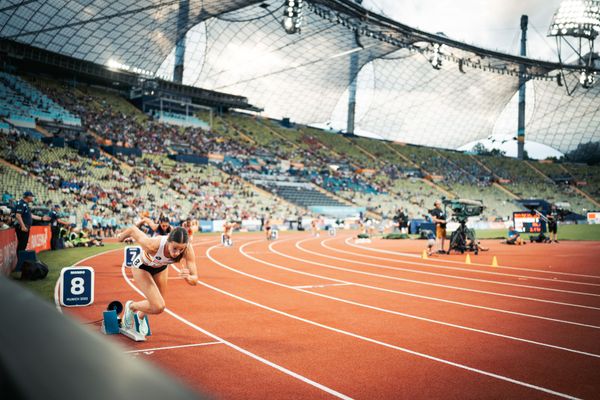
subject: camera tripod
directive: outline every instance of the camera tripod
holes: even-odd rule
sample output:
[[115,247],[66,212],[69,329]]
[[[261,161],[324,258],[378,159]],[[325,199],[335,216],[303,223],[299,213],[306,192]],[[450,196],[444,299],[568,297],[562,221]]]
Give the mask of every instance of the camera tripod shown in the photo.
[[459,222],[460,224],[457,230],[453,232],[450,238],[450,244],[447,253],[448,255],[453,250],[461,253],[462,254],[466,251],[473,251],[476,256],[478,253],[478,248],[475,233],[475,231],[466,227],[466,219],[460,219]]

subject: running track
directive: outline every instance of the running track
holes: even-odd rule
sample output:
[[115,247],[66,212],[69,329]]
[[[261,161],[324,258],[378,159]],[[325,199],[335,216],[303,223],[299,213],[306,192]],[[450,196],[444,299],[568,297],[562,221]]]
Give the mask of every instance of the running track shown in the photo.
[[[108,338],[124,345],[124,350],[161,366],[200,391],[216,398],[262,399],[267,398],[347,398],[368,399],[429,398],[449,399],[486,398],[542,399],[553,398],[600,398],[600,246],[592,242],[562,242],[558,244],[531,244],[521,247],[502,245],[496,241],[486,242],[491,251],[472,257],[470,266],[461,255],[420,258],[425,241],[387,241],[375,238],[372,244],[355,244],[349,233],[314,238],[305,233],[290,233],[271,243],[259,235],[236,236],[234,247],[224,249],[213,235],[194,239],[200,280],[195,288],[178,279],[175,268],[171,269],[166,313],[151,317],[152,338],[139,344],[117,335]],[[96,270],[96,303],[87,308],[66,310],[84,321],[97,321],[110,300],[140,299],[129,272],[121,268],[123,250],[116,249],[80,262]],[[494,254],[500,267],[490,267]]]

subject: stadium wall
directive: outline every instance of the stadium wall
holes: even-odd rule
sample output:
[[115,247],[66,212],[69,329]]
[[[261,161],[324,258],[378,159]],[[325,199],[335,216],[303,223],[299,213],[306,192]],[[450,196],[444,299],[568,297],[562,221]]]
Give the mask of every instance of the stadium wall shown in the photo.
[[1,257],[0,262],[0,275],[8,276],[12,272],[16,266],[17,262],[17,244],[18,244],[14,227],[9,229],[3,230],[0,231],[0,253]]
[[37,253],[44,250],[50,250],[51,246],[51,230],[49,225],[45,225],[43,226],[32,226],[30,229],[30,234],[28,244],[26,250],[34,251]]

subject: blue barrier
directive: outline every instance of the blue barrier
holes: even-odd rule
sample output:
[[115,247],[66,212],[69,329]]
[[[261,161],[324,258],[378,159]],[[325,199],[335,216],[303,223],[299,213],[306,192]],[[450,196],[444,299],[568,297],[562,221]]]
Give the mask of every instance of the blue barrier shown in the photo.
[[422,229],[427,229],[432,231],[435,232],[435,223],[430,222],[424,219],[414,219],[409,221],[409,233],[412,234],[417,234]]
[[213,232],[213,224],[212,220],[200,220],[199,223],[199,225],[201,232]]
[[183,154],[179,154],[175,155],[170,155],[168,156],[169,158],[178,162],[184,162],[196,164],[207,165],[208,163],[208,157],[202,156]]

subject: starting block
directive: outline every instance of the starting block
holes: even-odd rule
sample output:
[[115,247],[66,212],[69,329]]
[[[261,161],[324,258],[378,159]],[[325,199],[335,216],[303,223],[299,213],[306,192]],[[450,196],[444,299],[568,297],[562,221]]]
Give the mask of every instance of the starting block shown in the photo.
[[358,238],[353,241],[357,244],[371,243],[371,239],[369,238]]
[[221,237],[221,244],[227,247],[229,247],[233,245],[233,242],[231,238],[228,238],[226,239],[224,234],[222,234]]
[[103,320],[101,328],[101,332],[107,335],[118,334],[120,329],[120,325],[117,314],[116,310],[111,310],[107,311],[104,311],[103,316]]
[[120,327],[119,332],[123,335],[135,341],[146,341],[146,337],[151,336],[151,332],[148,317],[144,315],[144,319],[148,327],[148,334],[144,335],[140,330],[140,321],[137,315],[138,314],[134,314],[134,326],[131,328]]
[[[146,335],[140,331],[140,321],[136,313],[134,316],[134,326],[130,328],[123,327],[118,316],[117,308],[114,309],[110,309],[103,312],[103,320],[101,328],[101,332],[106,335],[121,334],[135,341],[146,341],[146,336],[151,336],[150,324],[147,316],[144,316],[144,320],[148,328],[148,332]],[[122,304],[121,309],[122,311]]]
[[336,236],[336,231],[335,227],[330,227],[328,231],[329,236]]
[[274,229],[271,229],[270,238],[270,240],[274,240],[278,239],[278,230]]

